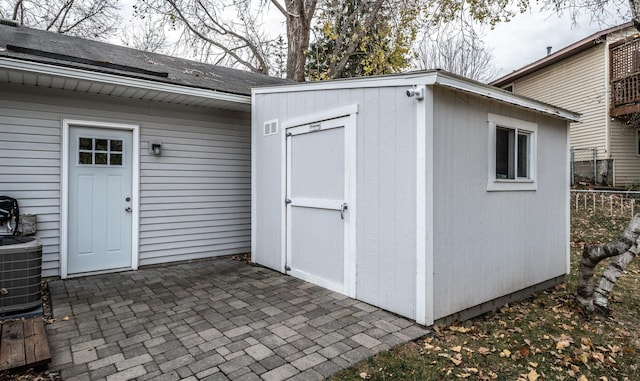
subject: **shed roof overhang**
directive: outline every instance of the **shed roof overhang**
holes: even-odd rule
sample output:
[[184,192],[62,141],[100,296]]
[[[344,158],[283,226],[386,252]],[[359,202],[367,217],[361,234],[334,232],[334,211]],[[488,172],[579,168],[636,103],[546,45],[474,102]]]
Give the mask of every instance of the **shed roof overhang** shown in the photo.
[[410,87],[416,85],[441,86],[483,97],[522,108],[549,115],[573,122],[580,122],[580,114],[529,98],[514,94],[496,87],[478,82],[438,69],[403,74],[366,77],[339,80],[312,82],[290,85],[283,85],[254,88],[251,94],[339,89],[352,88],[364,88],[398,86],[406,86]]
[[87,70],[5,57],[0,57],[0,83],[8,83],[65,90],[90,94],[104,95],[132,99],[192,106],[233,110],[250,112],[251,97],[247,95],[241,95],[206,89],[178,85]]

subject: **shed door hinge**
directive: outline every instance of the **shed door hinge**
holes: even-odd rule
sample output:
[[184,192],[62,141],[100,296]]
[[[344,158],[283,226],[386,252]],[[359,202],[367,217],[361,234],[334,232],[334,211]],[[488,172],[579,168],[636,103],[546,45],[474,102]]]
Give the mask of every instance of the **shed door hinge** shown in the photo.
[[285,271],[291,271],[291,268],[287,265],[285,265]]
[[293,135],[292,134],[291,132],[290,132],[286,132],[284,135],[285,139]]
[[292,201],[290,199],[286,198],[284,202],[285,202],[285,205],[291,204]]

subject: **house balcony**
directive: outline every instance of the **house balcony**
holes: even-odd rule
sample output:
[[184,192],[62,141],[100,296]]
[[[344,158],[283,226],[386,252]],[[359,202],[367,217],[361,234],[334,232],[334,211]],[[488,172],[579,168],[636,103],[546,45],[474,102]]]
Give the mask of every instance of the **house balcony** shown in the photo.
[[625,120],[636,119],[636,114],[640,113],[640,38],[637,37],[632,39],[625,39],[610,45],[610,66],[611,102],[610,117],[620,118]]

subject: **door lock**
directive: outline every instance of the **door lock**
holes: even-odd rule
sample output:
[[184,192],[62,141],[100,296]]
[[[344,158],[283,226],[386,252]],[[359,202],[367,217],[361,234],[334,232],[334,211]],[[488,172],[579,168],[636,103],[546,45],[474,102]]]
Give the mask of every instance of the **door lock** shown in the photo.
[[125,210],[127,212],[131,212],[132,211],[131,207],[126,207]]
[[341,219],[344,220],[344,213],[347,209],[348,211],[348,205],[347,203],[343,203],[341,206],[340,213]]

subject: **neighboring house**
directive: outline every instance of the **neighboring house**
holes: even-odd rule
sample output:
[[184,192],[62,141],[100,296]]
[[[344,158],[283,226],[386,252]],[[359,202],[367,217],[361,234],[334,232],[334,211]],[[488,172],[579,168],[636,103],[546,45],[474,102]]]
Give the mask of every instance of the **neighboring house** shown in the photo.
[[577,114],[441,71],[427,71],[397,75],[258,88],[253,90],[252,137],[252,254],[255,262],[430,325],[434,322],[468,318],[561,281],[569,271],[569,123],[579,121]]
[[[640,184],[640,139],[638,134],[640,110],[640,36],[632,23],[626,23],[594,34],[490,83],[519,94],[573,110],[581,114],[581,122],[571,125],[571,145],[575,162],[574,168],[577,179],[586,178],[593,182],[594,174],[597,182],[618,186]],[[594,160],[598,165],[594,171]]]
[[18,26],[5,22],[0,28],[0,194],[19,199],[21,213],[37,214],[38,235],[43,245],[43,276],[66,276],[133,269],[143,265],[249,252],[250,245],[250,87],[281,83],[280,79]]

